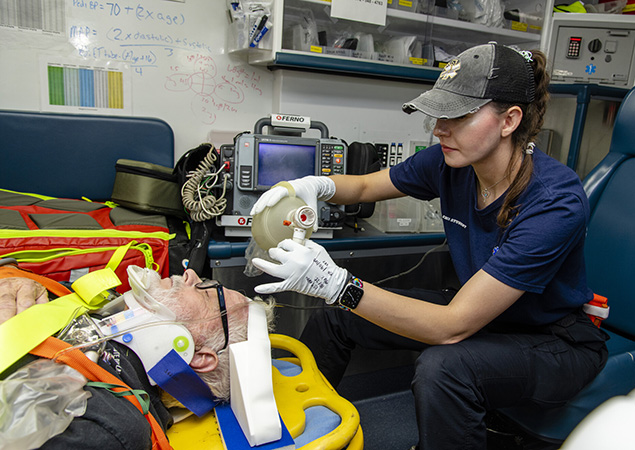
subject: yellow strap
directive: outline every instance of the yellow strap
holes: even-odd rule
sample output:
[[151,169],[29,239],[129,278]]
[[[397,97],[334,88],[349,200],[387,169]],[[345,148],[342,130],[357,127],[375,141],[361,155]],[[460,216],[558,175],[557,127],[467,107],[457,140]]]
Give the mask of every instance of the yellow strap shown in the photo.
[[41,199],[42,200],[52,200],[57,198],[55,197],[51,197],[43,195],[33,193],[29,193],[14,191],[6,189],[0,189],[0,191],[17,194],[22,195],[29,196]]
[[42,250],[33,250],[17,251],[4,254],[3,257],[15,258],[20,263],[38,263],[47,262],[58,258],[71,257],[81,255],[87,255],[97,253],[101,253],[109,251],[114,251],[120,246],[112,246],[110,247],[102,247],[86,249],[66,248],[57,248]]
[[112,237],[117,238],[145,239],[154,238],[162,240],[168,240],[173,239],[176,235],[161,231],[146,232],[140,231],[127,231],[115,229],[100,229],[96,230],[92,229],[85,230],[79,229],[75,230],[53,229],[20,230],[10,229],[0,229],[0,239],[37,237],[65,237],[88,238]]
[[107,296],[103,293],[122,284],[112,268],[107,267],[105,268],[91,272],[77,279],[72,285],[73,290],[81,297],[88,307],[94,307],[98,308],[100,304],[104,301]]
[[[61,330],[70,320],[89,309],[97,309],[103,306],[104,298],[97,295],[87,299],[83,298],[76,292],[59,298],[45,304],[37,304],[16,315],[0,325],[0,368],[0,374],[50,336]],[[79,290],[83,291],[89,295],[98,290],[103,291],[114,288],[122,283],[110,269],[102,269],[83,276],[73,284],[74,289],[79,282]]]
[[155,264],[152,246],[146,243],[138,243],[132,240],[130,243],[120,247],[115,246],[109,247],[102,247],[86,249],[66,248],[60,248],[41,250],[16,251],[0,255],[9,258],[14,258],[20,263],[40,263],[50,261],[59,258],[113,251],[113,255],[109,261],[108,266],[114,270],[118,267],[128,250],[135,249],[144,255],[146,268],[154,268],[159,272],[159,265]]
[[0,353],[0,374],[5,370],[50,336],[56,333],[61,329],[75,316],[84,312],[86,308],[77,294],[70,294],[45,304],[38,304],[29,308],[0,325],[0,345],[2,349]]
[[131,241],[124,246],[119,247],[114,253],[105,268],[109,268],[114,271],[119,265],[125,256],[129,248],[134,244],[136,244],[136,241]]

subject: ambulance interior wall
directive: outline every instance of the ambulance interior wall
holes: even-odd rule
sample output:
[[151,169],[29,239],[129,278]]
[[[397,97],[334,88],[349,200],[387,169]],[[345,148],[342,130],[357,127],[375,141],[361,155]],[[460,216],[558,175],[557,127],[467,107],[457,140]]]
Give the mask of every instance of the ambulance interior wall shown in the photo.
[[[603,98],[591,98],[587,111],[587,115],[575,170],[582,180],[594,168],[609,151],[615,116],[620,105],[619,101]],[[551,146],[549,154],[556,159],[565,164],[567,163],[573,130],[576,107],[576,96],[554,94],[551,98],[545,118],[543,129],[548,129],[553,131]]]

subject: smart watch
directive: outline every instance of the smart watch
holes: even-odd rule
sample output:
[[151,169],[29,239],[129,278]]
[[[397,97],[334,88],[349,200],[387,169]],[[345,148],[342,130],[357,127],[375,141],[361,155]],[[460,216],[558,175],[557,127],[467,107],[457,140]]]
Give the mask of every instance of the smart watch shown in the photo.
[[363,283],[360,279],[350,274],[347,283],[338,298],[337,305],[341,308],[349,311],[354,309],[358,306],[361,299],[364,294]]

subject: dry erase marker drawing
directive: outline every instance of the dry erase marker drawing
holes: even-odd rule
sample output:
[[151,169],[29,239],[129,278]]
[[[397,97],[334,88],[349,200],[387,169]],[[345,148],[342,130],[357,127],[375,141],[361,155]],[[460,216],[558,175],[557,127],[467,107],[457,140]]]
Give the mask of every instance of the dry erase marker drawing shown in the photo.
[[239,113],[237,106],[245,101],[245,91],[261,96],[263,92],[258,85],[261,77],[254,72],[249,76],[245,71],[229,65],[225,74],[219,75],[217,67],[212,57],[200,54],[192,54],[186,60],[186,65],[171,65],[172,73],[166,77],[164,86],[166,90],[174,92],[191,92],[195,94],[191,102],[192,113],[204,123],[213,124],[216,120],[218,113]]

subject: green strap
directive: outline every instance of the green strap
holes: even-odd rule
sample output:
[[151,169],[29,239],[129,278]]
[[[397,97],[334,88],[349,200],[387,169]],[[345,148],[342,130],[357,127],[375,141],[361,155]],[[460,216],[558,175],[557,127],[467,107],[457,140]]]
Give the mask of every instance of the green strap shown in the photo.
[[[117,397],[122,397],[132,395],[134,395],[137,400],[141,406],[143,414],[145,415],[149,413],[150,398],[146,391],[139,389],[127,389],[123,386],[109,383],[93,381],[89,381],[86,385],[96,388],[100,388],[104,389],[108,391]],[[126,389],[123,391],[115,391],[114,388],[121,388]]]

